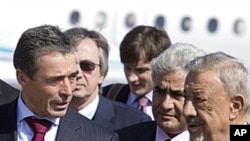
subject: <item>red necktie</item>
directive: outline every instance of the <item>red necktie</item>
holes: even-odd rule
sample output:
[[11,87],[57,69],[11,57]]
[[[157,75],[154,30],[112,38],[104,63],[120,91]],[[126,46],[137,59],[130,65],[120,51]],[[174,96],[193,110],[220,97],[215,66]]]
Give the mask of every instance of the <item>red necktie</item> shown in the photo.
[[32,141],[44,141],[44,138],[45,134],[52,124],[50,121],[43,119],[35,119],[30,117],[26,117],[28,118],[25,118],[25,120],[30,127],[33,131],[34,133],[34,137],[33,135]]
[[145,114],[146,112],[146,107],[148,103],[148,99],[144,96],[140,96],[140,98],[139,96],[137,100],[139,105],[138,108],[138,109],[144,112]]

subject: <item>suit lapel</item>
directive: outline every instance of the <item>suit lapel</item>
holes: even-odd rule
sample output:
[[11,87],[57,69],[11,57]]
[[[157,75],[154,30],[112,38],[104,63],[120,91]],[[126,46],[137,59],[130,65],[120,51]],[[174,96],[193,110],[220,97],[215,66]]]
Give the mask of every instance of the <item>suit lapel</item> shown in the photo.
[[138,141],[151,141],[155,139],[156,133],[156,122],[154,121],[150,121],[150,122],[145,123],[147,124],[143,124],[145,125],[144,128],[142,128],[137,135]]
[[2,106],[0,109],[0,140],[3,141],[16,141],[17,139],[17,98],[16,99],[10,103],[3,105]]
[[81,127],[79,123],[79,116],[75,115],[79,113],[77,113],[72,110],[73,109],[68,108],[67,112],[65,116],[61,118],[60,123],[58,129],[56,140],[57,141],[67,140],[68,141],[72,140],[81,139],[81,136],[78,135],[86,136],[87,135],[79,134],[78,131],[79,131]]
[[12,132],[2,134],[4,133],[0,133],[0,141],[17,141],[17,131],[14,131]]
[[106,99],[101,95],[100,94],[100,98],[97,110],[93,119],[96,122],[109,128],[110,129],[114,128],[113,127],[111,123],[110,125],[110,121],[115,115],[115,113],[112,103]]

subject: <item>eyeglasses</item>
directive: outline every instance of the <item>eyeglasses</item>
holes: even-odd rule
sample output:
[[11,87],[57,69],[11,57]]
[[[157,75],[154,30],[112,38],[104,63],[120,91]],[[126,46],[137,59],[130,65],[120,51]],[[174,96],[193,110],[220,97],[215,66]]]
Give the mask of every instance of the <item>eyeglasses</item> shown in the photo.
[[89,72],[94,70],[95,68],[95,66],[100,66],[100,64],[96,64],[92,62],[88,61],[84,60],[86,61],[80,61],[80,67],[82,71]]

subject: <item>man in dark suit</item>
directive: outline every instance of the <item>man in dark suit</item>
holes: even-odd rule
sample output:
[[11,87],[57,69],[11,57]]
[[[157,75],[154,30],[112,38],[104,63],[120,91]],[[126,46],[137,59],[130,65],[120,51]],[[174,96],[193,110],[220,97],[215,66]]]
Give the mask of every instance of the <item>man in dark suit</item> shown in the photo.
[[[109,130],[105,128],[86,118],[78,113],[74,110],[70,108],[67,109],[66,115],[61,118],[59,124],[58,130],[56,134],[56,141],[70,141],[68,140],[77,141],[83,140],[90,141],[105,141],[103,140],[110,141],[118,141],[118,136],[114,136],[114,134],[111,134]],[[0,106],[0,138],[1,141],[17,141],[17,126],[16,122],[17,120],[17,99],[16,99],[10,103]]]
[[18,97],[9,103],[0,106],[0,141],[15,141],[17,140],[28,141],[32,140],[38,136],[32,121],[38,121],[34,124],[39,126],[39,128],[46,128],[47,132],[43,132],[41,138],[45,141],[55,141],[70,140],[74,141],[85,140],[91,141],[104,140],[108,141],[119,140],[117,134],[112,131],[97,124],[92,121],[87,119],[78,113],[68,108],[68,106],[72,98],[76,83],[76,77],[78,73],[77,62],[75,55],[75,51],[71,48],[69,40],[57,26],[44,25],[32,28],[25,31],[19,40],[14,53],[14,64],[16,71],[16,77],[22,89]]
[[76,110],[83,115],[92,120],[108,128],[113,130],[121,128],[137,123],[151,120],[150,116],[142,112],[123,103],[118,102],[110,100],[100,95],[101,92],[100,87],[108,71],[108,66],[109,46],[107,41],[104,36],[99,33],[99,32],[82,28],[72,28],[63,32],[71,38],[72,48],[76,48],[76,55],[78,59],[79,63],[79,72],[77,76],[77,85],[75,90],[73,93],[74,95],[69,106]]
[[116,130],[128,126],[139,123],[147,121],[151,121],[151,117],[142,112],[137,110],[137,109],[130,107],[127,105],[126,104],[115,101],[110,100],[106,98],[101,95],[99,95],[99,99],[100,98],[96,112],[93,118],[91,119],[98,123],[110,129]]
[[6,103],[8,103],[17,97],[20,91],[16,88],[15,88],[4,81],[0,79],[0,105],[2,105]]
[[[167,33],[164,29],[160,29],[150,26],[140,25],[135,27],[125,35],[120,45],[120,60],[124,67],[124,73],[128,83],[120,88],[118,84],[112,84],[107,86],[103,88],[103,95],[111,99],[125,103],[133,107],[138,108],[140,104],[138,99],[141,97],[146,98],[148,102],[147,101],[146,110],[144,112],[151,116],[152,120],[154,118],[152,112],[152,94],[153,84],[151,76],[151,72],[150,61],[161,53],[171,45],[171,41]],[[118,91],[114,89],[122,88]]]
[[173,44],[159,56],[151,61],[153,84],[154,82],[153,97],[153,103],[152,108],[155,120],[156,121],[146,122],[121,129],[117,131],[119,135],[121,141],[163,141],[171,139],[177,141],[188,141],[190,140],[186,122],[183,112],[184,100],[184,84],[186,76],[188,72],[185,68],[185,65],[194,58],[198,56],[205,55],[204,51],[189,44],[177,43]]

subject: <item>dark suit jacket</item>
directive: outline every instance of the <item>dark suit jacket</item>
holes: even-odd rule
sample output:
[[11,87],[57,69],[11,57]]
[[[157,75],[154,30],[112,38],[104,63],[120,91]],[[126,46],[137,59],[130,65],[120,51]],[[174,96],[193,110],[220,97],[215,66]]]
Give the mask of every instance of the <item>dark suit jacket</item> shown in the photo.
[[151,121],[147,122],[141,123],[124,128],[115,131],[119,134],[120,141],[154,141],[156,134],[156,129],[157,125],[155,121]]
[[111,129],[115,130],[118,129],[138,123],[147,121],[151,121],[151,117],[148,115],[138,110],[137,109],[120,102],[110,100],[101,95],[100,94],[100,98],[96,113],[93,119],[96,122],[110,129]]
[[0,79],[0,105],[2,105],[6,103],[8,103],[13,100],[18,96],[19,92],[19,90],[13,87],[7,83]]
[[[99,125],[93,121],[89,120],[73,110],[69,108],[65,116],[61,118],[60,123],[56,137],[56,141],[119,141],[118,135],[110,130],[104,127]],[[3,105],[0,106],[0,141],[17,141],[17,108],[17,99],[16,99],[10,103]]]
[[[128,84],[122,84],[124,85],[120,84],[112,84],[108,85],[102,88],[103,93],[101,94],[104,96],[110,99],[112,99],[116,101],[123,102],[121,103],[126,103],[130,92],[130,89]],[[122,87],[118,92],[114,98],[111,98],[107,96],[109,91],[110,91],[110,88],[114,85],[122,85]]]

